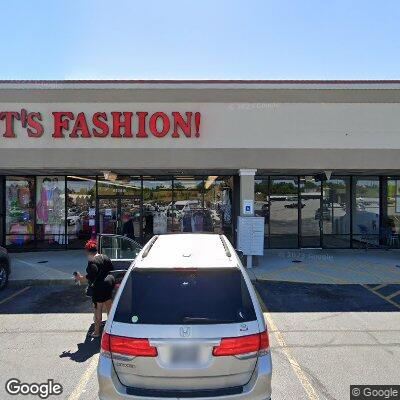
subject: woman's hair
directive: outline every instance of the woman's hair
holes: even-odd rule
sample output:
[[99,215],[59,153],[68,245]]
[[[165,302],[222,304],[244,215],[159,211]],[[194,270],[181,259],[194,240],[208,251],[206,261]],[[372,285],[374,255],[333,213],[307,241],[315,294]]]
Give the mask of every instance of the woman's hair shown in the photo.
[[90,239],[92,240],[87,241],[85,245],[85,250],[90,253],[95,254],[97,253],[98,247],[97,249],[97,244],[96,240]]

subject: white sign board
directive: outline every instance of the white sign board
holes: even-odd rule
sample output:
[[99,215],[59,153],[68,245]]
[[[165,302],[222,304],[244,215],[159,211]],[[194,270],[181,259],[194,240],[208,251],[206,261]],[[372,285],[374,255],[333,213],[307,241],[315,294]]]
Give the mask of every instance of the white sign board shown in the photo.
[[254,201],[252,200],[244,200],[243,203],[243,213],[244,215],[248,215],[250,216],[254,214]]
[[244,255],[264,255],[264,230],[265,224],[264,217],[238,217],[238,250],[242,251]]

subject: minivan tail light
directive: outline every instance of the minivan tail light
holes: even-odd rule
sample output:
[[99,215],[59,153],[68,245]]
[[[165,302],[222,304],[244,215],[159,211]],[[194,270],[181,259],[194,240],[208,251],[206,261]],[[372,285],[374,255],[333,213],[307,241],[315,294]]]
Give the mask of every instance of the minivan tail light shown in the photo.
[[266,330],[260,334],[260,349],[261,351],[265,351],[269,350],[269,338],[268,331]]
[[151,346],[148,339],[136,338],[122,337],[120,336],[110,335],[104,332],[101,343],[101,347],[102,351],[107,352],[116,353],[120,354],[141,357],[156,357],[158,353],[156,347]]
[[104,332],[103,333],[101,340],[101,351],[109,353],[110,351],[110,336],[108,333]]
[[221,339],[220,345],[213,348],[213,356],[233,356],[238,355],[258,352],[263,351],[263,352],[269,349],[269,340],[267,331],[264,331],[263,333],[239,337],[231,338],[225,338]]

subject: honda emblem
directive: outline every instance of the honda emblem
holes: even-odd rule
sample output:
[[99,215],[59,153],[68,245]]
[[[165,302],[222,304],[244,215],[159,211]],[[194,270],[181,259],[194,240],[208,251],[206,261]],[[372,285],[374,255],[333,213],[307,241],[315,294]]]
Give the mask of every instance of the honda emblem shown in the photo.
[[183,337],[190,337],[191,332],[191,328],[189,327],[181,327],[180,330],[180,336]]

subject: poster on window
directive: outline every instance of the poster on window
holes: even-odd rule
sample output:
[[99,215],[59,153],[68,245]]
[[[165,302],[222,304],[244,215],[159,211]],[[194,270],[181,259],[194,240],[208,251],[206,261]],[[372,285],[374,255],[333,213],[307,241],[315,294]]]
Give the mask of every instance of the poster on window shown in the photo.
[[65,184],[63,178],[55,176],[49,176],[45,177],[37,177],[37,184],[36,207],[37,225],[55,226],[64,225],[65,215]]

